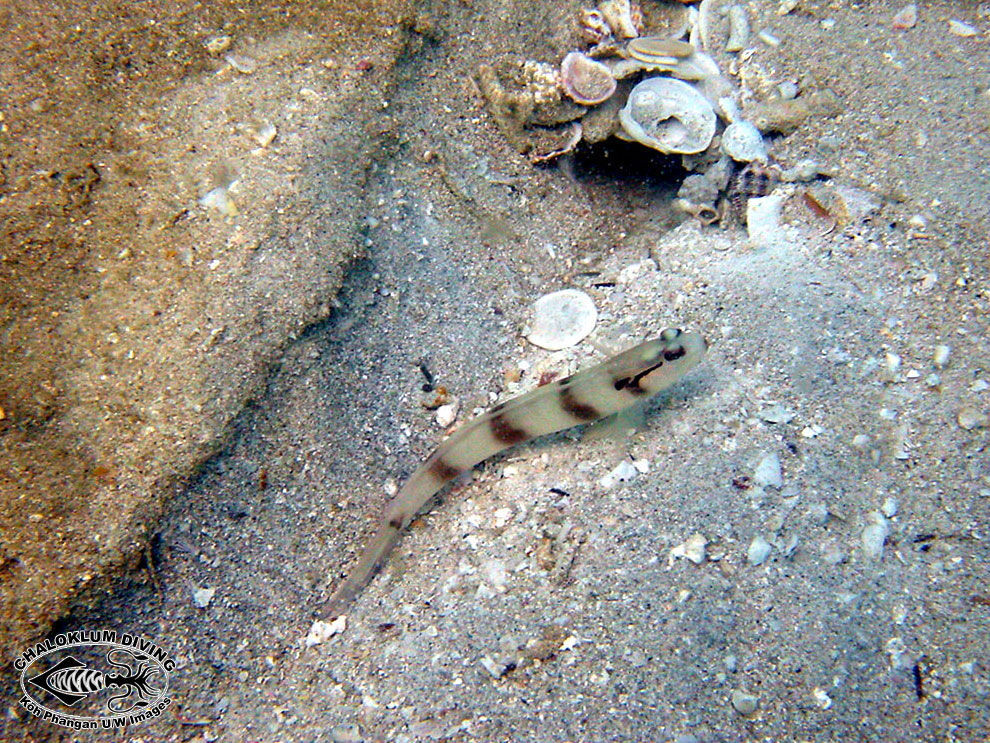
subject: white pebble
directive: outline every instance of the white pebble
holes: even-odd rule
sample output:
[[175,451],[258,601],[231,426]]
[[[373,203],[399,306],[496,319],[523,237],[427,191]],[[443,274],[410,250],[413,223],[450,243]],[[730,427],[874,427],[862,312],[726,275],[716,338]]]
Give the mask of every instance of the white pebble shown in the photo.
[[442,428],[446,428],[453,424],[457,417],[459,406],[456,401],[448,404],[442,405],[437,409],[435,415],[437,424]]
[[505,591],[505,587],[508,579],[508,572],[503,561],[499,560],[487,560],[481,567],[481,572],[484,577],[497,592],[501,593]]
[[529,341],[535,345],[548,350],[561,350],[577,344],[593,331],[597,322],[597,311],[591,298],[584,292],[574,289],[566,289],[543,296],[534,303],[532,328],[526,336]]
[[777,85],[777,95],[783,100],[792,100],[797,97],[797,96],[800,91],[799,86],[794,81],[786,80],[788,81],[783,81]]
[[243,74],[250,74],[256,71],[258,66],[257,61],[244,55],[226,54],[225,59],[234,69]]
[[784,197],[776,192],[765,197],[759,198],[750,198],[747,202],[746,213],[747,233],[750,241],[757,247],[767,247],[782,242],[786,236],[780,224],[781,211],[784,201]]
[[771,487],[779,489],[783,486],[783,480],[780,460],[776,453],[772,453],[763,457],[757,466],[754,472],[753,479],[755,484],[762,487]]
[[634,464],[627,460],[623,460],[609,473],[604,476],[599,480],[599,484],[606,488],[610,488],[619,482],[628,482],[634,479],[640,471]]
[[743,50],[748,40],[750,32],[750,26],[746,10],[742,5],[733,5],[728,8],[729,36],[725,48],[727,52],[738,52]]
[[950,357],[951,349],[948,345],[940,345],[935,345],[933,356],[933,362],[937,368],[942,369],[947,365]]
[[812,692],[812,696],[815,702],[816,706],[823,710],[829,709],[832,705],[832,700],[824,690],[818,687],[815,687]]
[[513,516],[512,508],[504,507],[496,510],[493,515],[495,526],[498,528],[505,526]]
[[731,703],[734,709],[741,715],[750,715],[754,713],[758,707],[758,698],[754,695],[738,689],[732,692],[731,699]]
[[707,541],[705,537],[698,533],[696,533],[683,543],[672,548],[670,552],[671,563],[674,558],[682,558],[687,559],[695,564],[701,564],[706,559],[706,551]]
[[215,588],[198,588],[193,593],[193,603],[199,608],[203,609],[207,608],[215,596],[216,590]]
[[204,45],[209,53],[214,54],[219,54],[225,52],[230,48],[232,41],[231,37],[226,35],[213,37],[206,41]]
[[738,119],[727,126],[722,135],[721,142],[722,152],[738,162],[765,162],[767,158],[767,150],[762,136],[758,129],[751,123],[744,120]]
[[326,622],[319,620],[315,621],[311,627],[304,641],[305,646],[308,648],[322,643],[331,637],[342,632],[346,629],[346,624],[347,620],[346,615],[342,615],[330,622]]
[[761,537],[757,536],[752,541],[747,551],[747,559],[750,564],[756,566],[761,565],[768,557],[772,549],[770,543]]
[[843,563],[846,559],[846,555],[840,544],[835,541],[828,541],[821,546],[822,556],[826,563],[834,566]]
[[642,280],[644,275],[655,274],[658,269],[656,262],[651,259],[646,259],[633,263],[627,266],[620,271],[616,279],[617,283],[623,284],[627,284]]
[[768,30],[764,29],[757,33],[757,37],[767,45],[773,48],[779,47],[781,43],[780,38]]
[[889,352],[885,354],[885,364],[883,377],[884,381],[897,381],[902,361],[901,356]]
[[885,518],[881,514],[876,514],[876,520],[864,528],[861,537],[861,541],[864,552],[869,558],[876,559],[880,558],[882,554],[885,541],[889,533],[889,527]]
[[917,5],[913,3],[906,6],[895,14],[892,21],[893,28],[903,30],[914,28],[917,23]]
[[971,430],[978,428],[987,427],[990,420],[986,414],[973,407],[966,406],[960,409],[957,415],[957,421],[959,426],[966,430]]
[[821,525],[825,525],[828,521],[830,517],[830,513],[826,504],[822,502],[810,505],[807,513],[814,523]]
[[911,665],[907,651],[907,647],[902,638],[898,637],[893,637],[885,643],[885,652],[890,656],[889,660],[890,664],[893,669],[900,669]]
[[758,412],[758,416],[764,421],[771,423],[781,423],[785,424],[790,422],[796,416],[795,412],[786,408],[781,405],[774,405],[763,409]]
[[238,211],[234,202],[230,197],[227,187],[222,186],[213,189],[199,199],[199,203],[201,207],[215,209],[225,216],[233,216],[237,215]]
[[979,30],[972,25],[953,19],[948,21],[949,29],[951,33],[959,37],[968,38],[979,35]]
[[561,651],[570,651],[577,647],[583,641],[575,635],[570,635],[562,642],[560,647]]
[[269,122],[262,122],[252,127],[251,136],[257,142],[260,147],[264,148],[271,144],[277,134],[277,130],[275,126]]
[[361,743],[363,740],[363,735],[360,727],[354,723],[342,723],[333,727],[330,732],[331,740],[334,743]]
[[880,509],[883,515],[888,518],[891,518],[897,515],[899,508],[899,504],[896,498],[892,497],[886,497]]
[[491,657],[486,655],[481,658],[479,662],[489,673],[494,678],[500,678],[503,674],[505,670],[505,666],[501,664],[496,663]]

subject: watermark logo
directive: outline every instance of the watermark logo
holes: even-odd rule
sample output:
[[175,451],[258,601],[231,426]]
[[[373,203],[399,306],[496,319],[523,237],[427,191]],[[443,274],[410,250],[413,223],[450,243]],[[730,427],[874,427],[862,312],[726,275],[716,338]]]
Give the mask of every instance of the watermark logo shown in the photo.
[[172,701],[167,695],[169,673],[175,665],[167,652],[151,641],[134,635],[109,630],[62,632],[23,651],[14,662],[15,669],[20,672],[21,699],[18,704],[37,718],[76,730],[111,729],[139,723],[158,716]]

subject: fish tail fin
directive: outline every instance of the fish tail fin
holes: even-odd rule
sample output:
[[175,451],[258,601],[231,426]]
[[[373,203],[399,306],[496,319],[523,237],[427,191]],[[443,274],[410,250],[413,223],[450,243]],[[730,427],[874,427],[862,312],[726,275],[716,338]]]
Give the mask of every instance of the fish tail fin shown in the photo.
[[401,526],[392,521],[384,524],[365,548],[358,562],[334,592],[326,604],[326,613],[329,617],[334,618],[343,614],[357,595],[370,581],[380,568],[389,554],[398,542],[402,533]]

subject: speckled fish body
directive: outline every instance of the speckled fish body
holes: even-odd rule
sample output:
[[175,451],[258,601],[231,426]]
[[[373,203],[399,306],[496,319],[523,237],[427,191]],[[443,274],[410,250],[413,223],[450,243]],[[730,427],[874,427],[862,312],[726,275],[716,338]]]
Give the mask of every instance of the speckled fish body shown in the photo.
[[438,447],[407,481],[386,510],[384,522],[365,549],[356,565],[330,598],[327,608],[331,617],[342,613],[379,568],[412,519],[434,495],[453,479],[501,451],[534,438],[598,420],[619,413],[669,387],[699,363],[707,349],[706,341],[697,333],[667,329],[656,339],[639,344],[602,363],[499,404],[463,425]]

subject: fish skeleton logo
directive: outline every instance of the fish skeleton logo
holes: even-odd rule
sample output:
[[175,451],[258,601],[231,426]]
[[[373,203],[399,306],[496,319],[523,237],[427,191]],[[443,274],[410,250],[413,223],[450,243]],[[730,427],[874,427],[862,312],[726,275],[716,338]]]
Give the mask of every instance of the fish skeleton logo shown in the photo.
[[20,682],[23,695],[18,703],[35,717],[73,729],[119,728],[157,717],[172,701],[167,696],[168,674],[174,667],[174,662],[165,651],[149,640],[126,633],[105,630],[68,632],[47,639],[22,652],[13,665],[21,672]]

